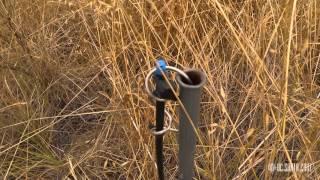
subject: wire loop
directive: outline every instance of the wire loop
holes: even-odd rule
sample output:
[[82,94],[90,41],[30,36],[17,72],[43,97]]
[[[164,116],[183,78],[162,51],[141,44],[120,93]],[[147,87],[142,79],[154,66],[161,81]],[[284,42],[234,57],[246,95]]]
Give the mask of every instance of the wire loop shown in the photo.
[[162,135],[166,133],[168,131],[172,129],[171,127],[172,123],[172,117],[168,111],[165,111],[166,116],[168,117],[167,120],[168,118],[167,126],[162,129],[164,130],[156,131],[156,130],[155,126],[154,128],[151,128],[151,133],[154,135]]
[[[145,87],[148,94],[148,95],[158,101],[163,102],[167,100],[158,97],[154,95],[150,89],[149,84],[149,80],[150,82],[151,77],[157,70],[157,68],[153,68],[147,75],[145,81]],[[192,83],[191,79],[189,77],[186,73],[179,69],[175,67],[169,66],[167,66],[166,69],[169,70],[173,71],[177,73],[183,77],[189,82]]]

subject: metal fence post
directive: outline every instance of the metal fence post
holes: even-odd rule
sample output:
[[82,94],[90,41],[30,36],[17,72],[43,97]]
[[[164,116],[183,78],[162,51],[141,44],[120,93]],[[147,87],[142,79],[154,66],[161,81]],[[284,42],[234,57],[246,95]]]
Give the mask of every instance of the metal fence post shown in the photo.
[[[178,134],[179,152],[178,156],[179,158],[179,172],[180,174],[179,179],[186,180],[191,180],[194,176],[194,154],[196,146],[197,136],[196,138],[196,133],[194,129],[183,108],[180,108],[179,123],[179,136]],[[193,82],[192,84],[188,83],[186,79],[185,79],[179,75],[177,76],[177,80],[180,89],[180,93],[179,97],[186,111],[189,115],[195,128],[197,128],[200,117],[200,101],[201,93],[203,88],[202,88],[206,81],[206,78],[204,73],[198,70],[191,69],[186,71],[185,72]]]

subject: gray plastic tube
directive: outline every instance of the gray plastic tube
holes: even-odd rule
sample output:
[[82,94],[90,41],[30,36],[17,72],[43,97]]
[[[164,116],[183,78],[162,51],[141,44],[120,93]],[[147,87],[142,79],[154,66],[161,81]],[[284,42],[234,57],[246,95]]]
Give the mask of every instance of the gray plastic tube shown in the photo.
[[191,180],[194,176],[194,155],[196,147],[197,138],[196,133],[194,129],[198,127],[198,123],[200,118],[200,99],[202,90],[206,80],[205,74],[201,71],[193,69],[185,71],[185,72],[193,82],[192,84],[188,83],[186,79],[178,75],[177,80],[180,89],[180,93],[179,97],[186,111],[191,119],[194,126],[191,123],[182,107],[180,107],[179,124],[179,133],[178,138],[179,148],[179,152],[178,156],[179,160],[179,179],[186,180]]

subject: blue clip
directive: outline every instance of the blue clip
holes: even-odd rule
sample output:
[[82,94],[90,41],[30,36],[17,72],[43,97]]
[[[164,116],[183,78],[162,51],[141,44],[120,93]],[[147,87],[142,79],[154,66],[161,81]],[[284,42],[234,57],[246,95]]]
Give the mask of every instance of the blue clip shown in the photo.
[[155,72],[156,77],[157,76],[160,76],[161,78],[162,74],[161,71],[166,72],[167,70],[167,64],[165,60],[161,59],[159,59],[158,61],[157,59],[156,65],[157,63],[156,68],[157,68]]

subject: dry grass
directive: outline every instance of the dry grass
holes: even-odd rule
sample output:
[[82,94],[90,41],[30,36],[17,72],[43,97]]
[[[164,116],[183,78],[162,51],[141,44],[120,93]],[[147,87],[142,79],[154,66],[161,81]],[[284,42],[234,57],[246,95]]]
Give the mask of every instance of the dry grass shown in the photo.
[[[315,179],[319,177],[320,147],[320,98],[320,55],[320,2],[316,0],[301,1],[293,0],[216,0],[202,1],[174,0],[162,1],[124,0],[120,1],[104,0],[0,0],[0,177],[11,179],[65,179],[156,179],[153,138],[148,131],[148,125],[154,120],[154,108],[143,89],[144,78],[158,57],[164,57],[172,66],[201,68],[208,76],[203,98],[200,134],[202,142],[197,148],[196,161],[196,179],[285,179]],[[175,179],[177,172],[177,149],[176,134],[170,133],[165,136],[166,177]],[[268,163],[313,163],[312,172],[268,172]],[[169,108],[173,115],[178,104],[171,104]]]

